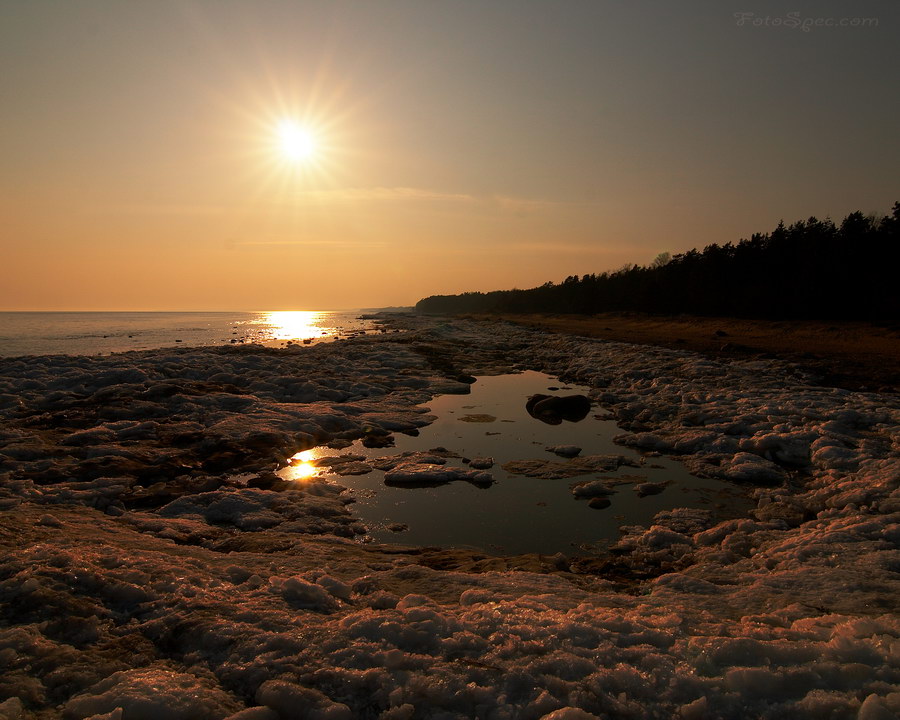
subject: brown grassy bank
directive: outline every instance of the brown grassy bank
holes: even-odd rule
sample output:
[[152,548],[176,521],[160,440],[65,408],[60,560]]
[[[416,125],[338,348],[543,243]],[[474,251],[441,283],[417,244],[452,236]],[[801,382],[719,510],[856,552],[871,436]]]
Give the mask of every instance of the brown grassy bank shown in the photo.
[[551,331],[624,342],[693,350],[718,357],[772,356],[793,362],[812,373],[819,384],[856,390],[900,392],[900,326],[886,327],[857,322],[775,321],[687,316],[666,317],[629,313],[608,313],[593,316],[528,314],[492,316],[478,315],[470,317],[492,321],[505,321]]

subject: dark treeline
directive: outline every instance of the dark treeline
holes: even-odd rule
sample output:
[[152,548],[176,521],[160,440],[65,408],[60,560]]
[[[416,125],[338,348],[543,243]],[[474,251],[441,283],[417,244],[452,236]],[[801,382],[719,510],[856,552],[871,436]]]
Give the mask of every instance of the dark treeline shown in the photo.
[[438,314],[477,313],[529,313],[536,312],[592,314],[610,311],[636,311],[658,314],[724,315],[768,319],[850,319],[897,322],[900,318],[900,281],[900,201],[889,216],[878,218],[854,211],[837,226],[830,220],[811,219],[786,226],[782,222],[772,233],[756,234],[735,244],[713,245],[672,256],[662,254],[648,266],[627,266],[617,271],[568,277],[560,283],[548,282],[540,287],[424,298],[415,306],[418,312]]

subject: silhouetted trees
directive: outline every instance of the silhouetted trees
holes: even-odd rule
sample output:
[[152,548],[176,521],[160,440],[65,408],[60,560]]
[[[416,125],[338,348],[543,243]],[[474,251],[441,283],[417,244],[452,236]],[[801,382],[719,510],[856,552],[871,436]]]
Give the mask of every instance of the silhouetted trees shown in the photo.
[[560,283],[548,282],[536,288],[428,297],[418,302],[417,311],[430,314],[543,312],[592,314],[610,311],[638,311],[657,314],[725,315],[775,319],[854,319],[900,322],[900,280],[900,201],[890,215],[878,218],[854,211],[838,225],[813,217],[786,227],[782,221],[770,234],[756,234],[735,244],[714,244],[675,255],[661,254],[647,267],[628,265],[617,271],[568,277]]

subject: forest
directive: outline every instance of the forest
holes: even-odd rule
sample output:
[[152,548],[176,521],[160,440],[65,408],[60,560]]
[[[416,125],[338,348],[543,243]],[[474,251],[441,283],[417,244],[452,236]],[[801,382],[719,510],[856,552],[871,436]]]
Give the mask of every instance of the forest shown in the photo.
[[879,217],[856,211],[846,216],[840,224],[812,217],[786,226],[782,221],[771,233],[757,233],[736,243],[714,244],[671,256],[663,252],[648,266],[628,265],[618,270],[567,277],[562,282],[549,282],[534,288],[430,296],[417,302],[416,311],[427,314],[494,313],[531,313],[594,314],[613,311],[631,311],[665,315],[684,314],[769,319],[814,319],[859,320],[894,323],[900,321],[900,281],[900,202],[896,202],[890,214]]

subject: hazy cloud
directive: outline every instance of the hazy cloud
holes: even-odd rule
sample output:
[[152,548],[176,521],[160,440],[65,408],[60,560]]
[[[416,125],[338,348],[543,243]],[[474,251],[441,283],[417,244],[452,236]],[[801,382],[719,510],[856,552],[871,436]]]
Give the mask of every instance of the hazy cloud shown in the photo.
[[368,248],[377,247],[383,247],[387,244],[385,242],[352,240],[326,240],[304,239],[289,239],[269,240],[264,239],[260,240],[251,240],[243,241],[239,240],[231,241],[226,241],[228,247],[251,247],[274,246],[300,246],[323,247],[364,247]]
[[506,195],[454,193],[405,186],[389,187],[374,186],[302,191],[292,195],[267,200],[235,204],[155,203],[138,203],[88,207],[84,212],[88,215],[195,217],[221,216],[237,210],[251,210],[255,206],[295,206],[302,201],[320,205],[366,203],[370,204],[407,203],[423,203],[446,204],[513,213],[517,213],[573,205],[569,202],[519,197]]
[[295,198],[322,203],[385,202],[426,202],[449,203],[498,209],[513,212],[554,207],[572,204],[558,201],[528,198],[505,195],[478,195],[463,193],[451,193],[405,186],[389,187],[376,187],[345,188],[329,190],[315,190],[299,193]]
[[234,207],[223,204],[192,204],[188,203],[182,204],[151,204],[135,203],[85,208],[85,215],[140,215],[184,217],[191,216],[215,216],[224,214]]

